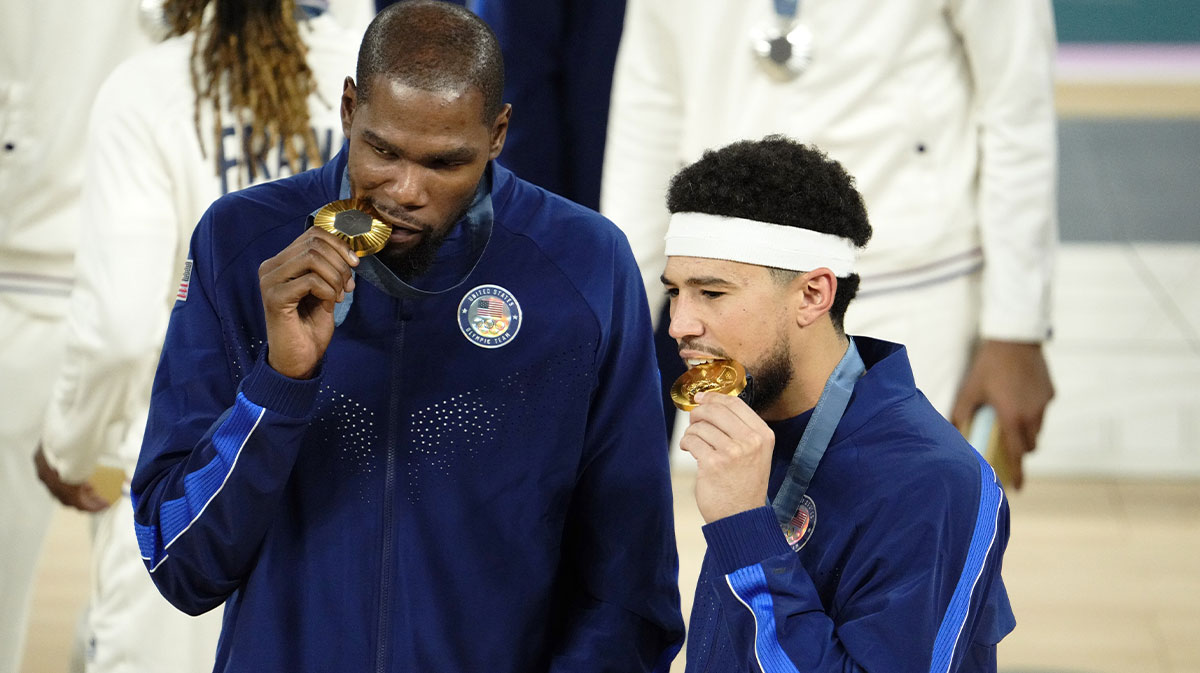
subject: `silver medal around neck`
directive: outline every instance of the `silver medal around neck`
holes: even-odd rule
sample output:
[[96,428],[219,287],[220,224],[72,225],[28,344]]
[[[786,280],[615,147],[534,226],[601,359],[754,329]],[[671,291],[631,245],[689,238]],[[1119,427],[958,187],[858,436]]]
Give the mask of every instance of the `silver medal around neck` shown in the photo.
[[803,73],[811,61],[812,33],[806,26],[788,20],[775,22],[761,27],[752,34],[752,42],[754,51],[763,67],[774,77],[782,81],[791,80]]
[[166,13],[165,0],[140,0],[138,17],[141,28],[155,43],[160,42],[167,38],[172,28],[170,19]]

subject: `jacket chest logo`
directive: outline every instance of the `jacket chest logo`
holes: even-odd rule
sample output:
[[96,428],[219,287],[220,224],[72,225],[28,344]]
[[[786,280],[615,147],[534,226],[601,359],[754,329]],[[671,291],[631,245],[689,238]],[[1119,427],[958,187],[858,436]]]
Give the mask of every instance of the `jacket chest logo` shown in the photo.
[[806,494],[803,498],[795,514],[790,521],[781,525],[787,541],[794,551],[798,552],[811,538],[816,525],[817,515],[814,501]]
[[493,349],[506,345],[515,338],[520,329],[522,318],[521,308],[513,294],[504,288],[491,284],[477,286],[469,291],[460,302],[458,309],[458,320],[460,329],[465,337],[473,343],[483,348]]

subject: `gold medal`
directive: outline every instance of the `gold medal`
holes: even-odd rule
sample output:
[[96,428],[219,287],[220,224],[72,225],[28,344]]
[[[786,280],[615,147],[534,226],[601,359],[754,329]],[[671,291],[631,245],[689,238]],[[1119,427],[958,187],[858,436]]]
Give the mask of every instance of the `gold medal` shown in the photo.
[[736,361],[725,359],[719,359],[711,362],[698,365],[690,369],[677,379],[671,389],[671,397],[676,407],[683,411],[691,411],[698,406],[695,400],[696,395],[703,392],[714,392],[728,395],[737,396],[746,388],[747,380],[744,367]]
[[109,466],[101,465],[88,477],[87,481],[98,496],[110,505],[117,501],[121,495],[126,478],[124,470]]
[[391,227],[374,217],[368,205],[359,199],[346,199],[330,203],[320,209],[313,217],[313,225],[349,243],[357,256],[364,257],[376,253],[384,248],[391,233]]

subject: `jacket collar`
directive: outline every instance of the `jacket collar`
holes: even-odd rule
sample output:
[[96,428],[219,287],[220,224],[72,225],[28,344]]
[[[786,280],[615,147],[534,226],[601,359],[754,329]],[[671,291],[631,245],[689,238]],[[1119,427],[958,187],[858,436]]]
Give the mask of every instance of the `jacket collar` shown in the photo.
[[866,367],[866,372],[856,385],[854,392],[838,427],[831,440],[831,445],[839,442],[859,429],[886,408],[915,395],[917,391],[905,347],[899,344],[863,336],[853,336],[855,343]]
[[344,141],[341,149],[332,159],[317,169],[317,178],[323,193],[322,203],[328,203],[341,199],[340,193],[342,178],[345,172],[348,161],[348,141]]

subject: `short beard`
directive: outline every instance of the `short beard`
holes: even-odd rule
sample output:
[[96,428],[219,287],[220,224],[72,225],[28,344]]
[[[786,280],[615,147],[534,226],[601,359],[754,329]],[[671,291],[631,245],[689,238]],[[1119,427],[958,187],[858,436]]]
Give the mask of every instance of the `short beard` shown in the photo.
[[794,369],[790,357],[790,350],[784,340],[780,338],[775,346],[765,357],[762,362],[755,365],[752,372],[748,367],[748,373],[753,377],[750,398],[747,402],[753,411],[760,415],[778,401],[794,377]]
[[377,253],[377,257],[399,278],[407,283],[427,272],[431,267],[436,259],[437,253],[453,226],[452,225],[439,231],[426,230],[414,246],[406,250],[390,250],[386,248]]
[[[465,216],[474,200],[475,195],[473,191],[465,200],[453,217],[440,228],[424,227],[421,237],[412,247],[406,250],[391,250],[386,247],[375,255],[400,279],[407,283],[425,274],[431,268],[444,241],[460,220]],[[411,217],[405,219],[412,221]]]

